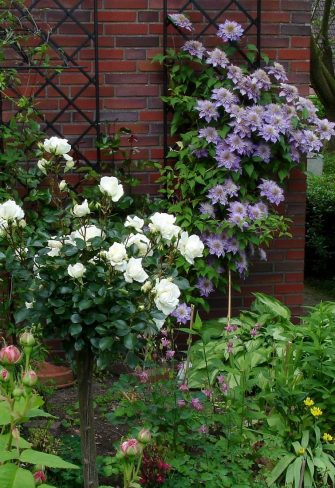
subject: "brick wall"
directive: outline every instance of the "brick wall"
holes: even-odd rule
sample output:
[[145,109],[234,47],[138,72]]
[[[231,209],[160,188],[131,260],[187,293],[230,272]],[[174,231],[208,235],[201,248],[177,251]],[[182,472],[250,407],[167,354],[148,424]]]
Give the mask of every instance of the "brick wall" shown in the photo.
[[[101,88],[101,118],[109,124],[111,131],[123,126],[129,127],[137,137],[140,149],[139,158],[158,160],[163,157],[163,113],[160,98],[162,91],[162,67],[151,63],[152,56],[163,51],[163,0],[99,0],[99,29]],[[269,253],[268,263],[257,263],[252,274],[243,285],[243,293],[235,299],[236,306],[249,305],[252,290],[260,290],[277,296],[291,306],[294,313],[299,313],[302,302],[303,282],[305,196],[305,179],[299,171],[295,171],[288,185],[288,195],[285,211],[293,220],[291,229],[292,239],[276,240]],[[263,0],[262,17],[262,49],[272,60],[277,59],[287,67],[291,81],[298,84],[303,95],[308,94],[309,72],[309,32],[310,0]],[[57,33],[57,40],[66,51],[73,52],[83,39],[83,31],[70,20]],[[85,122],[82,116],[72,113],[70,106],[58,122],[60,132],[71,139]],[[54,79],[70,96],[78,93],[83,82],[82,74],[65,71]],[[48,87],[40,106],[48,117],[65,105],[55,90]],[[51,25],[60,18],[56,8],[48,9],[51,5],[49,0],[41,0],[39,13],[45,25]],[[94,93],[89,86],[78,98],[79,107],[92,116],[94,109]],[[139,175],[142,182],[141,192],[154,192],[158,189],[155,183],[156,175],[149,170]],[[79,64],[93,70],[93,47],[89,45],[79,51],[76,58]],[[85,1],[76,15],[88,29],[92,22],[92,0]],[[224,5],[227,0],[198,0],[203,8],[213,13],[220,2]],[[180,0],[168,0],[169,12],[176,12],[185,3]],[[88,134],[81,142],[93,159],[94,153],[89,152],[93,144],[92,135]],[[257,0],[240,0],[247,11],[253,15]],[[35,75],[23,84],[23,90],[34,84],[38,86],[41,80]],[[218,297],[212,302],[218,314],[223,307],[222,297]],[[243,23],[245,19],[243,14],[234,12],[229,16]],[[74,0],[64,0],[62,4],[70,9],[75,4]],[[248,41],[254,41],[255,30],[250,29]],[[191,13],[194,19],[201,22],[196,12]],[[171,37],[170,42],[179,42]]]

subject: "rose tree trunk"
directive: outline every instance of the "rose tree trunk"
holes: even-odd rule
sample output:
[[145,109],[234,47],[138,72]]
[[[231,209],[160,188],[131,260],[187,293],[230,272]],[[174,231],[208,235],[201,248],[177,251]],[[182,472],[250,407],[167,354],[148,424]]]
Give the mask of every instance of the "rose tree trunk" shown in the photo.
[[92,390],[94,361],[94,357],[89,346],[77,353],[78,394],[79,398],[80,425],[81,445],[83,466],[84,484],[84,488],[98,488],[99,484],[96,463],[96,447],[95,440],[94,417]]

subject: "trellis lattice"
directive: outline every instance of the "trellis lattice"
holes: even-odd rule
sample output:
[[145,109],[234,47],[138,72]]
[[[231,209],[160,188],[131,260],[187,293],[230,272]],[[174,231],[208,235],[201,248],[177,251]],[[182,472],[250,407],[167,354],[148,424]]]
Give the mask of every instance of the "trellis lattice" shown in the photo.
[[[37,31],[39,45],[46,45],[48,50],[48,64],[30,63],[24,51],[13,47],[13,53],[7,53],[7,60],[0,69],[5,70],[13,69],[18,71],[21,78],[26,80],[27,85],[24,90],[35,100],[37,108],[42,107],[40,118],[45,129],[49,134],[69,138],[77,158],[90,165],[100,165],[100,149],[96,148],[93,155],[92,148],[89,156],[85,147],[90,148],[95,147],[100,135],[99,53],[98,36],[98,11],[97,0],[92,0],[89,6],[87,0],[77,0],[72,7],[65,7],[60,0],[35,0],[24,8],[17,4],[13,4],[13,13],[18,16],[28,31]],[[11,90],[17,97],[25,93],[12,86]],[[38,25],[34,24],[36,18]]]
[[[181,2],[176,11],[176,0],[164,0],[163,8],[164,12],[163,49],[165,55],[168,48],[170,39],[173,39],[175,45],[178,38],[184,42],[188,40],[199,40],[206,36],[214,36],[219,24],[224,21],[227,17],[232,20],[236,20],[243,25],[245,35],[249,38],[250,36],[257,48],[257,54],[255,62],[251,63],[241,48],[236,48],[239,55],[249,64],[256,66],[260,66],[261,56],[261,22],[262,0],[187,0],[185,3]],[[196,29],[193,33],[180,29],[170,21],[169,16],[172,13],[182,13],[195,18],[196,22],[194,22]],[[164,105],[164,150],[165,158],[168,151],[168,134],[169,130],[168,121],[168,115],[169,111],[166,105]],[[168,74],[166,68],[164,71],[164,79],[163,93],[166,97],[168,93]]]

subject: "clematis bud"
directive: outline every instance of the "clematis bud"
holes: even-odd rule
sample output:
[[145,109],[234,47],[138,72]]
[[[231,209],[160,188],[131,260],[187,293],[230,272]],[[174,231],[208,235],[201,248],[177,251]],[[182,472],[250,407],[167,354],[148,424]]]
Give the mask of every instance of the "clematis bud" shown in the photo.
[[59,186],[59,190],[61,191],[65,191],[63,190],[67,189],[67,182],[65,180],[61,180],[61,181],[58,186]]
[[0,351],[0,363],[4,365],[11,365],[15,364],[19,362],[21,358],[21,353],[17,347],[12,345],[4,347]]
[[33,476],[35,481],[36,485],[40,485],[46,482],[47,478],[46,475],[43,470],[39,470],[35,472]]
[[21,335],[19,339],[20,345],[23,347],[27,346],[30,347],[35,345],[36,343],[36,342],[35,338],[31,332],[27,331],[22,334]]
[[131,438],[133,439],[129,439],[121,444],[120,449],[121,453],[125,456],[136,456],[140,455],[142,451],[142,447],[140,443],[139,443],[137,439]]
[[151,440],[151,433],[148,429],[142,428],[144,429],[141,429],[138,435],[138,439],[142,444],[146,444],[150,442]]
[[27,371],[22,375],[22,382],[24,386],[32,387],[33,386],[37,383],[38,377],[35,371],[31,370]]
[[0,372],[0,382],[5,383],[7,383],[10,379],[10,374],[8,370],[4,369],[3,368]]

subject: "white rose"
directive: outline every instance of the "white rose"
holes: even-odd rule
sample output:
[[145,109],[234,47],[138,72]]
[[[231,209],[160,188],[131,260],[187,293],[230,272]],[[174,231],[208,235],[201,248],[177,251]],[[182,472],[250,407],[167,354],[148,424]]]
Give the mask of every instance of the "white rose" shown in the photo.
[[180,291],[177,285],[176,285],[167,279],[163,279],[159,281],[158,280],[154,288],[155,297],[154,299],[157,309],[161,311],[166,315],[168,315],[173,312],[179,303]]
[[148,275],[144,270],[142,266],[142,258],[135,258],[131,257],[128,263],[125,271],[124,276],[126,282],[131,283],[135,281],[142,283],[148,278]]
[[91,213],[89,207],[87,199],[85,199],[83,203],[80,205],[78,204],[74,205],[73,210],[73,214],[77,217],[83,217]]
[[130,235],[126,243],[127,248],[133,245],[137,248],[138,252],[138,255],[142,257],[147,256],[152,256],[153,252],[151,248],[151,243],[150,241],[145,235],[141,234],[130,234]]
[[200,240],[199,236],[195,235],[188,236],[188,232],[182,232],[177,248],[185,259],[191,264],[194,264],[194,258],[198,257],[202,257],[204,249],[204,243]]
[[50,162],[43,158],[39,160],[38,159],[37,165],[41,172],[46,175],[47,173],[47,167],[50,163]]
[[67,182],[64,180],[63,180],[59,183],[59,187],[60,191],[64,191],[67,187]]
[[51,153],[57,155],[63,155],[67,153],[71,150],[71,147],[67,139],[62,139],[55,136],[48,139],[46,139],[43,144],[44,150],[49,153]]
[[50,251],[46,254],[52,257],[54,257],[59,256],[62,245],[63,245],[61,241],[55,240],[48,240],[47,247],[50,248]]
[[125,227],[130,227],[135,229],[137,233],[141,232],[142,229],[144,225],[144,220],[136,216],[133,217],[129,216],[128,215],[124,224]]
[[115,242],[108,250],[105,254],[106,259],[108,260],[111,265],[115,267],[118,271],[124,271],[126,268],[126,261],[128,257],[127,254],[126,248],[124,244],[118,243]]
[[33,307],[34,301],[30,302],[25,302],[25,307],[28,309],[32,309]]
[[83,276],[86,270],[85,266],[81,263],[77,263],[73,265],[69,265],[67,269],[69,276],[75,279],[81,279]]
[[116,202],[123,196],[124,192],[123,187],[119,182],[117,178],[105,176],[101,178],[99,186],[100,191],[104,194],[106,194],[111,197],[112,201]]
[[79,229],[78,230],[71,233],[66,242],[66,243],[73,244],[75,239],[80,239],[85,240],[85,241],[88,245],[90,244],[88,241],[96,237],[99,237],[104,238],[105,236],[104,232],[100,229],[94,225],[89,225],[91,226],[83,226]]
[[7,221],[22,220],[24,217],[24,212],[20,206],[16,204],[16,202],[12,200],[9,200],[4,203],[0,205],[0,219]]
[[65,167],[65,172],[66,172],[73,168],[75,163],[72,157],[73,156],[67,155],[69,154],[64,154],[63,157],[66,162]]
[[151,222],[149,225],[150,230],[153,232],[158,232],[161,234],[162,238],[170,242],[172,238],[177,237],[181,230],[179,226],[174,225],[176,220],[175,216],[165,213],[159,213],[157,212],[150,217]]

